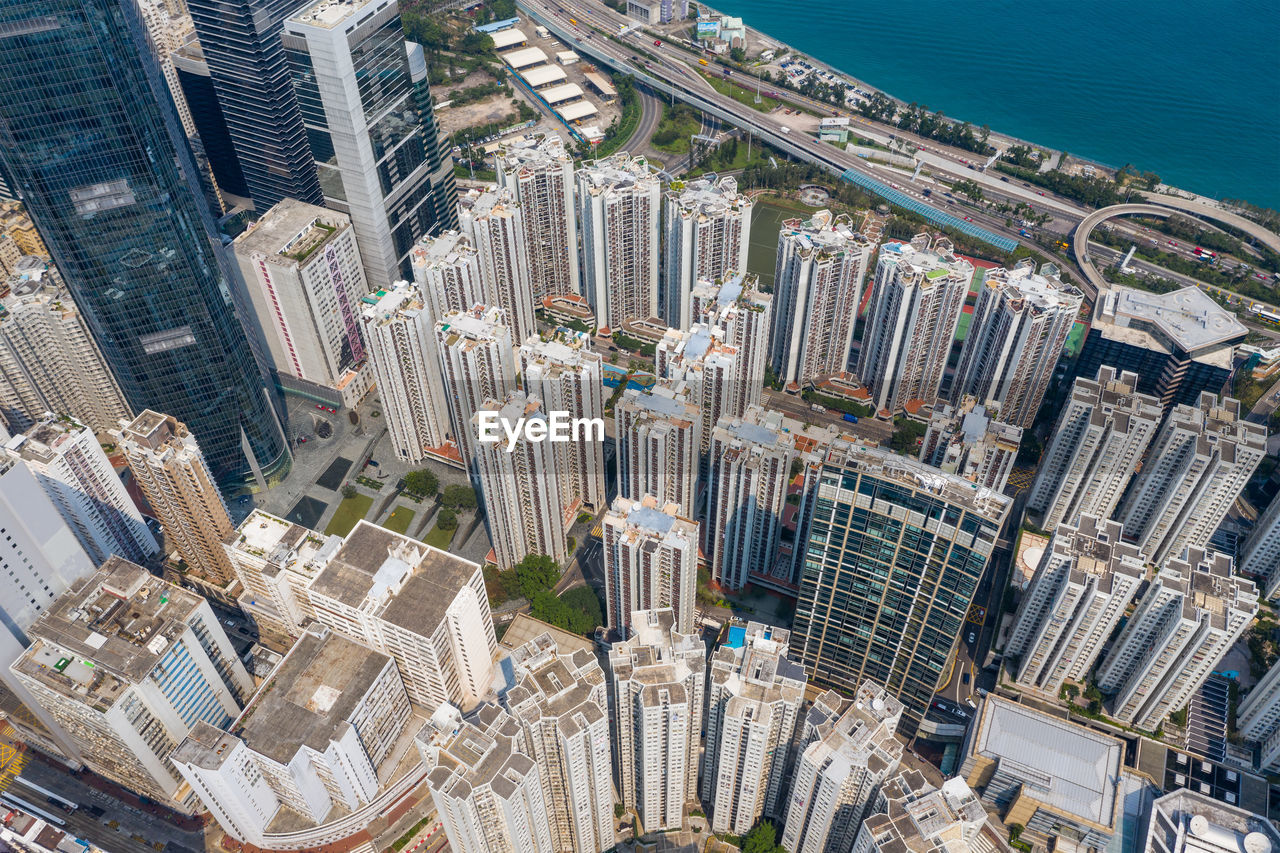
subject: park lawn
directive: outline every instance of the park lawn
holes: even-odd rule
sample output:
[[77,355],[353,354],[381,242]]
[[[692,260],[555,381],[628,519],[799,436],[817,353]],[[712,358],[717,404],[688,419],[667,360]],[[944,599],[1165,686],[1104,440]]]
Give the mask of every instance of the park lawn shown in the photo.
[[[753,142],[750,161],[747,156],[747,143],[745,139],[738,139],[738,151],[731,160],[727,162],[712,155],[695,169],[687,172],[685,176],[690,178],[698,176],[708,171],[721,172],[739,170],[745,168],[749,163],[757,163],[767,161],[769,154],[767,149],[757,141]],[[813,208],[806,207],[805,211],[812,214]]]
[[437,525],[432,528],[423,539],[427,544],[443,550],[447,550],[457,529],[447,531],[443,530]]
[[373,497],[362,493],[358,493],[350,498],[343,498],[325,530],[326,535],[333,534],[345,537],[359,520],[363,519],[372,506]]
[[398,504],[389,516],[381,524],[384,528],[397,533],[405,534],[413,520],[415,515],[414,511]]
[[[664,110],[664,114],[649,141],[654,148],[671,154],[680,155],[687,153],[691,145],[690,137],[701,131],[702,125],[698,118],[689,111],[671,110]],[[676,136],[670,141],[663,143],[655,141],[661,132],[673,128]]]
[[1065,348],[1068,355],[1073,358],[1079,355],[1083,345],[1087,328],[1084,323],[1077,321],[1068,337]]
[[706,78],[717,91],[745,105],[762,112],[770,112],[777,108],[782,102],[775,98],[765,96],[762,91],[770,89],[773,83],[761,82],[761,104],[755,104],[755,78],[743,78],[744,85],[740,85],[736,78],[725,79],[722,75],[703,74]]

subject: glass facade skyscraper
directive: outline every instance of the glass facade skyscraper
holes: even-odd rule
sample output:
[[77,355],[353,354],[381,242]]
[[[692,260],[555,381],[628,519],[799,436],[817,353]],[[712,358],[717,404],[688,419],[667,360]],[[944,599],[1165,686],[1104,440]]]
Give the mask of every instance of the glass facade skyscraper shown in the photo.
[[322,206],[324,201],[298,105],[293,90],[281,38],[283,21],[303,4],[303,0],[188,0],[188,5],[249,194],[260,215],[286,197]]
[[230,286],[215,253],[210,215],[198,196],[194,167],[158,68],[144,48],[141,24],[132,0],[7,0],[0,4],[0,155],[129,403],[136,412],[151,407],[188,423],[223,488],[233,488],[258,472],[269,478],[288,469],[289,454],[260,369],[232,305]]
[[960,641],[965,618],[1011,502],[1007,497],[911,459],[879,449],[843,445],[830,452],[821,469],[817,490],[804,522],[804,563],[792,633],[792,647],[812,680],[851,693],[866,679],[874,680],[903,702],[905,711],[898,731],[912,737],[938,688],[952,648]]
[[[444,227],[457,226],[456,191],[448,156],[442,161],[420,47],[405,40],[397,3],[371,0],[324,0],[296,11],[284,24],[283,42],[327,207],[350,214],[369,284],[380,289],[413,275],[407,256],[418,239],[442,228],[440,201],[444,203]],[[413,69],[410,56],[416,52],[421,68]]]

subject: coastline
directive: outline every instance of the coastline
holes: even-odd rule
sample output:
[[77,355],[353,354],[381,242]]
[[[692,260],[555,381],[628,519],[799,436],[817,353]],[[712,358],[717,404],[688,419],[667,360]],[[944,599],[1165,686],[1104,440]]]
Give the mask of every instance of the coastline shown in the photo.
[[[753,26],[744,18],[743,23],[750,39],[803,58],[816,68],[830,72],[850,81],[865,91],[882,94],[901,108],[911,103],[879,86],[828,61]],[[1111,173],[1118,171],[1121,166],[1096,158],[1053,147],[1005,132],[996,127],[988,125],[990,132],[989,140],[1000,150],[1014,145],[1020,145],[1048,153],[1051,162],[1066,152],[1072,163],[1093,167]],[[1222,195],[1210,195],[1163,181],[1156,189],[1157,193],[1195,200],[1225,208]],[[697,2],[698,9],[711,15],[741,17],[705,3]],[[950,121],[968,122],[976,128],[985,125],[983,121],[946,113],[945,118]],[[1246,195],[1233,193],[1234,198],[1243,196],[1243,201],[1262,207],[1273,207],[1275,202],[1254,201]],[[1148,168],[1140,162],[1127,161],[1139,169]],[[799,94],[784,87],[778,91]],[[840,107],[845,112],[857,113],[846,107]],[[744,65],[744,73],[750,73],[752,69]],[[930,109],[929,113],[937,115],[939,110]],[[825,105],[835,110],[835,105]]]

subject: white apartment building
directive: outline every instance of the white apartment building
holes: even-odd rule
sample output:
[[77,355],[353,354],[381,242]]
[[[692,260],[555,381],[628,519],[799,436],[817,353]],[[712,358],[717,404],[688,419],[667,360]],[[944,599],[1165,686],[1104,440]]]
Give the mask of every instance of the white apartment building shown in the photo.
[[908,850],[945,850],[949,853],[1011,853],[1012,849],[1006,842],[1007,831],[990,818],[981,800],[961,777],[947,779],[939,789],[931,785],[919,771],[907,770],[887,782],[880,791],[874,811],[858,829],[850,853],[897,853]]
[[307,590],[317,621],[369,647],[394,657],[411,702],[430,708],[447,702],[466,707],[474,706],[490,689],[496,640],[481,566],[361,519],[312,582]]
[[964,397],[957,406],[943,404],[932,413],[919,454],[920,461],[998,492],[1003,490],[1014,467],[1022,438],[1023,428],[999,421],[972,397]]
[[28,629],[32,644],[11,667],[12,674],[71,738],[85,764],[93,771],[136,792],[192,815],[197,810],[194,796],[173,767],[172,752],[199,722],[224,730],[240,712],[254,685],[206,599],[157,578],[140,566],[113,556],[93,576],[78,581]]
[[431,452],[443,448],[451,433],[449,404],[442,375],[442,361],[438,354],[434,315],[418,287],[402,281],[364,307],[362,318],[365,336],[370,348],[370,360],[387,426],[396,456],[407,462],[420,462]]
[[1240,401],[1203,391],[1196,406],[1181,404],[1173,408],[1151,446],[1151,451],[1119,514],[1127,532],[1157,564],[1182,554],[1184,548],[1204,548],[1266,454],[1268,431],[1263,425],[1245,421]]
[[688,182],[674,181],[665,194],[665,252],[664,261],[663,316],[668,324],[679,329],[689,329],[694,322],[691,303],[692,291],[699,281],[717,281],[746,268],[753,203],[749,197],[739,193],[736,178],[725,176],[714,181],[703,178]]
[[1026,506],[1042,515],[1041,528],[1054,531],[1059,523],[1073,524],[1082,513],[1105,519],[1111,517],[1127,485],[1154,436],[1163,414],[1158,399],[1136,392],[1138,375],[1102,366],[1095,380],[1077,377],[1042,458]]
[[619,496],[602,518],[602,532],[607,626],[624,638],[630,635],[632,613],[638,611],[654,611],[669,607],[675,615],[675,631],[693,634],[698,561],[699,522],[683,517],[677,504],[660,505],[654,496],[646,495],[637,501]]
[[87,325],[54,267],[44,260],[24,257],[18,261],[20,270],[8,280],[9,293],[0,300],[5,310],[0,314],[0,413],[13,431],[25,430],[48,412],[71,415],[101,434],[117,428],[120,420],[133,416]]
[[1121,541],[1122,527],[1118,522],[1103,520],[1084,513],[1075,525],[1060,523],[1025,594],[1005,652],[1020,657],[1016,678],[1018,682],[1056,696],[1066,680],[1082,684],[1149,573],[1137,548]]
[[275,371],[283,387],[309,392],[353,408],[368,390],[372,380],[366,361],[366,348],[360,325],[361,301],[369,292],[354,231],[347,215],[287,198],[270,209],[235,240],[232,248]]
[[898,769],[904,746],[893,736],[904,706],[875,682],[863,681],[852,700],[841,702],[847,707],[838,717],[815,727],[813,741],[802,745],[795,761],[784,830],[779,844],[790,853],[824,853],[850,850],[862,821],[874,804],[882,785]]
[[685,387],[691,399],[697,403],[701,416],[698,440],[700,463],[699,474],[704,473],[711,442],[712,430],[718,419],[742,415],[745,396],[742,392],[745,383],[741,377],[745,366],[744,354],[725,342],[723,330],[699,323],[687,331],[668,329],[656,346],[655,369],[658,376],[673,387]]
[[472,424],[475,413],[488,399],[503,401],[516,388],[514,342],[505,312],[500,308],[477,305],[467,311],[450,313],[437,318],[435,329],[436,344],[454,438],[465,466],[470,466],[478,453]]
[[75,420],[46,415],[39,423],[9,440],[4,446],[5,454],[25,465],[34,475],[95,565],[101,564],[113,554],[138,563],[145,563],[159,552],[159,547],[134,503],[91,430]]
[[[591,338],[587,333],[563,332],[557,336],[544,340],[537,336],[530,336],[517,350],[517,362],[526,392],[542,401],[546,410],[566,412],[570,418],[604,418],[603,358],[591,348]],[[560,475],[561,497],[567,504],[575,502],[598,511],[605,506],[606,496],[603,441],[580,441],[560,447],[562,470]]]
[[[802,438],[784,427],[781,414],[752,406],[741,418],[722,418],[712,431],[707,496],[705,549],[713,582],[730,589],[740,589],[750,581],[750,574],[773,575],[779,554],[792,462],[803,461],[806,470],[818,460],[799,446]],[[793,570],[787,569],[780,572],[790,579]]]
[[495,192],[463,196],[459,209],[460,231],[467,236],[476,250],[487,305],[505,309],[514,341],[519,342],[537,333],[534,309],[531,259],[527,248],[523,209],[510,190],[501,189]]
[[562,655],[550,634],[544,634],[514,650],[502,665],[511,667],[514,685],[501,694],[502,705],[523,725],[529,755],[537,763],[550,818],[552,847],[556,853],[601,853],[614,847],[613,787],[607,678],[593,652],[581,649]]
[[196,576],[206,581],[211,595],[214,590],[230,595],[236,577],[221,543],[234,531],[223,499],[196,440],[185,425],[171,416],[146,410],[126,426],[119,427],[119,445],[137,484],[163,528],[166,539],[190,569],[188,577]]
[[701,419],[698,405],[688,399],[687,389],[675,390],[656,385],[649,393],[629,388],[615,407],[618,495],[637,502],[645,495],[653,495],[661,505],[676,503],[684,515],[692,515],[699,461],[698,447]]
[[770,361],[776,375],[783,382],[803,385],[818,376],[846,371],[863,285],[876,244],[858,233],[847,215],[833,216],[828,210],[820,210],[808,220],[786,219],[779,233],[774,283],[773,326]]
[[952,385],[951,398],[955,402],[971,395],[996,413],[1000,421],[1024,428],[1032,426],[1082,304],[1083,294],[1076,287],[1061,280],[1057,266],[1045,263],[1037,273],[1034,262],[1028,257],[1011,269],[995,268],[985,274]]
[[1260,745],[1259,767],[1270,773],[1280,772],[1280,666],[1272,666],[1262,680],[1253,687],[1239,705],[1237,727],[1242,737]]
[[500,570],[511,569],[529,554],[543,554],[562,564],[569,555],[566,534],[578,511],[578,506],[566,507],[562,497],[561,458],[570,443],[531,440],[521,433],[514,446],[507,446],[507,430],[517,430],[521,421],[547,421],[541,401],[514,390],[502,401],[491,399],[483,403],[473,418],[473,430],[479,431],[482,417],[493,415],[497,441],[476,441],[475,461],[486,523]]
[[744,412],[748,406],[760,404],[765,371],[769,363],[769,343],[772,326],[773,297],[759,290],[758,277],[753,274],[735,273],[717,281],[699,280],[691,293],[692,323],[703,323],[720,330],[725,344],[737,350],[738,376],[733,391],[732,412]]
[[532,293],[536,305],[541,305],[542,299],[553,294],[581,294],[573,159],[565,148],[563,138],[553,133],[529,138],[522,138],[504,145],[494,154],[498,186],[511,190],[522,209],[530,266]]
[[375,0],[322,0],[302,6],[283,22],[281,37],[290,66],[294,89],[302,110],[327,207],[350,215],[367,280],[373,289],[385,289],[409,273],[408,257],[414,244],[437,221],[436,195],[453,189],[444,176],[452,165],[447,155],[434,171],[427,147],[434,144],[429,107],[421,102],[399,19],[399,4],[375,5]]
[[1242,573],[1259,578],[1265,597],[1274,599],[1280,592],[1280,497],[1276,497],[1259,518],[1241,553],[1239,569]]
[[600,325],[618,330],[626,320],[659,317],[659,221],[661,213],[661,183],[643,158],[619,153],[608,158],[583,164],[576,174],[576,197],[582,234],[582,276],[583,294],[590,304]]
[[322,534],[255,508],[223,545],[236,575],[243,585],[244,591],[239,600],[240,609],[252,618],[263,640],[287,649],[301,636],[307,624],[316,618],[309,594],[308,586],[342,545],[342,537]]
[[76,582],[93,574],[97,566],[30,469],[17,460],[0,456],[0,581],[7,590],[0,602],[0,693],[11,693],[26,711],[6,715],[22,739],[53,755],[61,754],[74,764],[80,762],[76,744],[9,669],[30,644],[29,630],[39,617],[51,607]]
[[1189,789],[1178,789],[1156,799],[1151,805],[1143,851],[1151,853],[1267,853],[1280,848],[1280,832],[1266,817],[1224,802],[1208,794]]
[[702,803],[709,807],[712,832],[744,834],[762,817],[785,818],[786,804],[781,795],[788,756],[804,696],[806,678],[803,667],[787,658],[789,631],[752,622],[744,626],[731,626],[728,639],[713,653],[705,724],[706,734],[700,791]]
[[434,236],[424,238],[415,245],[410,258],[414,279],[428,309],[432,321],[450,312],[464,312],[479,304],[489,304],[481,273],[479,254],[471,238],[456,230],[446,230]]
[[954,254],[950,241],[940,237],[931,247],[928,235],[920,234],[909,243],[889,242],[880,248],[872,294],[865,317],[865,326],[856,374],[871,390],[876,411],[904,412],[908,404],[931,405],[935,404],[973,272],[972,264]]
[[671,609],[634,612],[631,616],[632,636],[611,646],[609,656],[614,692],[614,737],[622,805],[636,811],[643,826],[653,831],[682,828],[685,804],[697,803],[697,777],[705,692],[706,648],[697,633],[681,633],[676,627],[676,615]]
[[1150,732],[1158,728],[1168,714],[1184,707],[1259,611],[1257,589],[1252,582],[1232,574],[1232,559],[1224,554],[1189,548],[1183,558],[1167,560],[1152,581],[1098,670],[1098,687],[1110,696],[1111,716],[1124,723]]
[[[301,828],[315,828],[371,804],[391,780],[402,755],[391,752],[411,720],[410,702],[393,659],[318,625],[303,633],[227,732],[203,722],[197,724],[171,755],[172,764],[229,836],[263,849],[295,849],[300,842],[294,835]],[[300,818],[289,833],[279,829],[290,818]]]
[[441,705],[416,738],[416,745],[428,769],[427,787],[453,853],[557,853],[552,841],[550,822],[550,804],[546,802],[539,766],[528,754],[525,731],[516,719],[496,705],[485,703],[464,718],[452,705]]

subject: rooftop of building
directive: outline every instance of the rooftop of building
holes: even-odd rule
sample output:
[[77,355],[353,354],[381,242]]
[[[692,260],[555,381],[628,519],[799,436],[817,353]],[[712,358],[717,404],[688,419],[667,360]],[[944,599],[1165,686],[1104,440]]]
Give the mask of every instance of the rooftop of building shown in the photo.
[[1038,272],[1031,258],[1026,258],[1011,268],[995,268],[986,272],[983,284],[985,288],[1001,291],[1012,301],[1041,311],[1055,309],[1078,310],[1083,299],[1083,293],[1071,283],[1062,281],[1058,267],[1051,263],[1042,264]]
[[15,435],[5,443],[5,451],[29,461],[46,464],[58,456],[60,451],[86,432],[88,428],[73,418],[46,413],[40,420],[21,434]]
[[[1137,347],[1178,354],[1183,353],[1205,359],[1211,358],[1216,351],[1243,340],[1249,331],[1237,318],[1220,306],[1198,287],[1190,286],[1169,293],[1157,294],[1119,286],[1113,286],[1099,295],[1095,308],[1093,326],[1104,338],[1121,341]],[[1231,364],[1228,351],[1226,364]],[[1220,354],[1214,361],[1222,362]]]
[[333,547],[341,540],[335,536],[326,537],[311,529],[267,513],[260,509],[254,509],[235,531],[227,536],[225,543],[235,549],[264,559],[269,563],[278,564],[293,559],[309,559],[322,551],[326,546]]
[[576,634],[562,629],[524,613],[517,613],[506,628],[499,645],[509,650],[513,650],[545,634],[553,640],[562,653],[569,654],[580,651],[594,652],[594,642]]
[[349,719],[374,685],[392,658],[328,630],[305,632],[277,667],[270,680],[260,688],[231,729],[248,747],[280,764],[287,764],[303,746],[323,753],[349,724]]
[[545,339],[533,334],[520,346],[520,360],[524,362],[541,365],[548,369],[548,375],[553,376],[557,373],[559,368],[575,369],[584,364],[594,364],[599,366],[602,361],[602,355],[591,348],[591,336],[585,332],[564,329]]
[[676,617],[671,607],[662,609],[636,611],[632,613],[630,638],[613,644],[609,653],[611,675],[617,681],[636,679],[647,684],[668,683],[683,678],[689,672],[704,672],[706,668],[706,649],[699,635],[681,633],[675,629]]
[[506,313],[502,308],[478,305],[467,311],[456,311],[447,313],[437,320],[437,329],[445,334],[442,346],[449,347],[473,341],[488,341],[509,336]]
[[477,258],[477,251],[468,238],[458,230],[445,230],[433,236],[426,236],[417,242],[410,253],[411,263],[415,268],[451,267]]
[[885,448],[865,446],[841,441],[832,446],[826,456],[826,464],[852,468],[939,498],[953,504],[973,511],[998,528],[1012,504],[1012,499],[1002,494],[976,484],[956,475],[948,474],[912,458],[898,455]]
[[365,321],[380,325],[398,321],[417,314],[423,310],[425,306],[421,292],[415,284],[405,281],[397,281],[390,290],[380,290],[362,298],[363,305],[362,314]]
[[522,728],[516,719],[497,705],[483,703],[464,718],[453,706],[441,706],[417,735],[419,748],[434,755],[435,766],[428,775],[428,788],[452,799],[465,799],[478,789],[492,789],[501,799],[511,799],[521,782],[536,772],[533,760],[521,752],[520,745]]
[[553,133],[519,137],[503,144],[499,150],[499,156],[505,161],[510,161],[507,166],[529,169],[552,166],[560,170],[565,162],[571,162],[571,158],[565,148],[563,137]]
[[745,213],[750,211],[752,204],[750,197],[740,194],[737,181],[733,176],[726,176],[713,180],[706,178],[697,178],[690,181],[674,181],[669,186],[667,197],[677,208],[680,216],[719,216],[731,211]]
[[581,728],[583,722],[590,724],[607,719],[605,691],[606,678],[593,650],[578,649],[572,652],[561,652],[551,633],[545,633],[513,650],[499,664],[500,668],[512,672],[512,684],[502,697],[503,704],[516,716],[543,723],[552,718],[563,735],[570,736]]
[[910,242],[890,241],[881,245],[879,259],[880,264],[893,263],[903,271],[932,282],[949,276],[958,276],[968,280],[972,278],[973,266],[969,261],[955,254],[953,244],[946,238],[931,239],[926,233],[916,235]]
[[664,386],[656,386],[651,390],[643,393],[637,389],[627,389],[618,405],[618,409],[631,409],[644,416],[660,420],[667,420],[680,427],[687,427],[698,422],[700,415],[698,405],[682,395],[677,396],[676,392]]
[[930,420],[930,427],[941,430],[966,445],[974,445],[988,438],[1018,445],[1021,440],[1023,428],[1000,421],[973,397],[965,397],[958,407],[948,403],[933,410]]
[[1123,808],[1118,805],[1118,789],[1124,756],[1124,744],[1118,738],[1081,726],[991,694],[983,699],[966,742],[974,752],[998,763],[997,772],[1008,772],[1023,780],[1022,792],[1047,807],[1069,817],[1081,819],[1097,826],[1114,828]]
[[323,257],[317,252],[338,233],[350,225],[346,215],[290,198],[286,198],[275,205],[234,240],[235,252],[243,254],[260,254],[271,263],[292,266]]
[[77,582],[44,613],[28,631],[33,643],[13,667],[76,702],[92,705],[105,712],[131,685],[141,683],[187,629],[191,614],[204,603],[204,599],[150,574],[145,568],[113,555],[90,577]]
[[673,502],[660,507],[655,496],[646,495],[636,502],[622,496],[617,497],[603,519],[604,524],[623,528],[624,535],[636,540],[647,535],[664,539],[681,537],[696,543],[698,531],[698,523],[681,515],[679,505]]
[[[1165,795],[1155,800],[1152,806],[1153,817],[1149,822],[1149,832],[1146,849],[1154,851],[1157,840],[1171,853],[1272,853],[1280,850],[1280,831],[1263,816],[1225,804],[1213,798],[1194,791],[1183,789]],[[1172,827],[1162,827],[1157,817],[1164,817]]]
[[576,172],[577,180],[590,192],[604,192],[617,189],[627,189],[636,187],[655,188],[659,186],[658,178],[651,170],[644,156],[633,156],[623,150],[601,160],[584,161]]
[[960,778],[952,778],[936,789],[918,770],[904,770],[884,783],[882,794],[886,801],[886,811],[868,816],[863,825],[878,841],[877,849],[883,853],[1008,853],[1011,849],[1005,841],[1004,833],[992,823],[978,798]]
[[815,212],[807,221],[796,218],[785,220],[782,224],[782,234],[796,239],[806,249],[815,247],[821,251],[833,251],[851,248],[869,252],[875,248],[875,244],[856,229],[851,218],[846,214],[835,215],[828,210],[824,209]]
[[788,657],[790,634],[788,630],[755,622],[732,624],[725,631],[725,638],[710,657],[711,682],[751,701],[766,701],[783,696],[790,698],[798,692],[801,697],[807,680],[803,666]]
[[1093,576],[1109,576],[1119,571],[1145,576],[1144,558],[1136,545],[1122,541],[1122,525],[1116,521],[1102,519],[1086,514],[1081,514],[1075,526],[1060,523],[1052,539],[1050,549],[1051,559],[1069,560],[1074,571]]
[[341,24],[367,7],[377,2],[377,0],[320,0],[320,2],[301,8],[288,18],[293,22],[331,29]]
[[385,621],[410,631],[426,634],[435,631],[459,592],[480,568],[477,564],[361,519],[345,539],[341,547],[311,584],[311,592],[331,598],[348,607],[362,608]]
[[134,420],[122,429],[121,433],[124,440],[133,442],[146,449],[157,450],[179,441],[183,441],[191,437],[186,425],[180,422],[176,418],[148,409],[139,414]]

